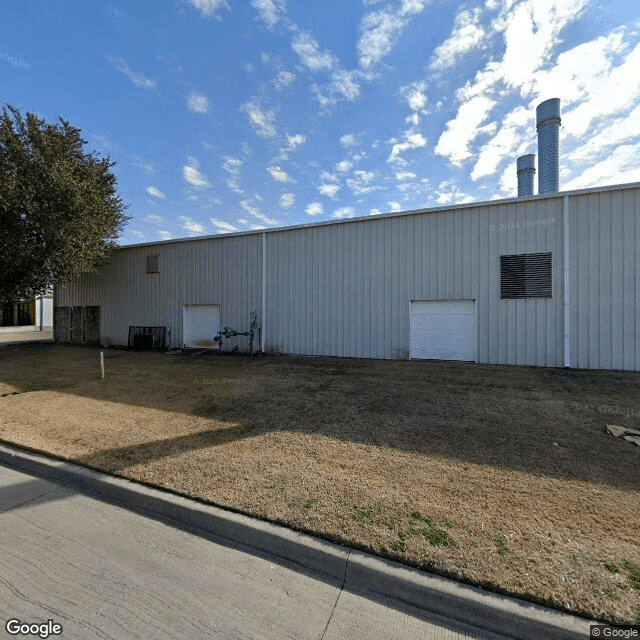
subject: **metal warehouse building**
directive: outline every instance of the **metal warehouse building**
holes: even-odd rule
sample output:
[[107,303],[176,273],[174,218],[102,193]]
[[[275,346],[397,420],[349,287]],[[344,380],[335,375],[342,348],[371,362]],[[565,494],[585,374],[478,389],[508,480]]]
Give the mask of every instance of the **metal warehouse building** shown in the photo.
[[[534,196],[245,233],[134,245],[117,250],[108,266],[56,289],[55,336],[59,342],[89,342],[116,345],[128,345],[132,327],[165,327],[167,346],[218,347],[213,338],[224,326],[246,331],[253,310],[261,327],[260,345],[264,352],[388,359],[447,359],[506,364],[640,370],[640,183]],[[224,348],[248,349],[247,336],[224,341]]]

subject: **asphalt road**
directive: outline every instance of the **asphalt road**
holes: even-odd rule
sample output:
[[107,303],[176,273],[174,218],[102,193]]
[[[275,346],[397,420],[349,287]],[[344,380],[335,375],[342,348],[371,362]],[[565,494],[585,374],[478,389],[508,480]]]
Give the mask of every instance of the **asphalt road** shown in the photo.
[[63,639],[229,638],[298,639],[449,639],[498,637],[380,595],[343,590],[340,581],[259,552],[173,526],[83,494],[72,488],[0,466],[0,637],[46,637],[35,635],[10,635],[6,629],[7,620],[14,619],[23,624],[41,624],[49,620],[61,626]]

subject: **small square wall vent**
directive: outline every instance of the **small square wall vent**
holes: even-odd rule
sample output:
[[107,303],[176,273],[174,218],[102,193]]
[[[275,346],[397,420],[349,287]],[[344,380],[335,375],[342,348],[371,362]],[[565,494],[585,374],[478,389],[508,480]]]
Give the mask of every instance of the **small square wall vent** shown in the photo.
[[146,274],[152,274],[159,273],[159,255],[150,255],[146,257]]

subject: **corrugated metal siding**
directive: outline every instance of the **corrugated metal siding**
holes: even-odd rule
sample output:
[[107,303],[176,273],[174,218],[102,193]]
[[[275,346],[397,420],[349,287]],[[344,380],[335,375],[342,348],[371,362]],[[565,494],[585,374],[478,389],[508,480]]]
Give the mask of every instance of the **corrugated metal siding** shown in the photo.
[[[101,306],[101,338],[111,344],[126,345],[129,325],[171,326],[171,342],[173,346],[182,346],[183,304],[219,304],[221,308],[221,324],[240,330],[249,330],[249,313],[253,310],[261,311],[260,275],[256,270],[261,268],[261,239],[259,235],[247,235],[237,237],[207,239],[199,242],[180,242],[119,250],[113,256],[111,264],[102,268],[101,275],[87,274],[75,282],[58,289],[57,305],[62,306],[76,304]],[[146,274],[146,255],[159,254],[159,274]],[[240,337],[234,339],[242,349],[247,348],[248,338]]]
[[[477,300],[477,362],[550,366],[563,366],[563,194],[549,197],[537,197],[395,216],[378,217],[266,232],[266,350],[300,354],[403,359],[409,357],[409,300]],[[101,278],[90,274],[58,291],[57,305],[101,305],[101,335],[113,344],[126,344],[128,325],[160,325],[172,328],[172,345],[182,344],[182,304],[220,304],[222,325],[247,330],[250,311],[262,308],[262,233],[130,247],[117,252]],[[586,368],[640,369],[640,188],[635,185],[569,195],[571,246],[571,365]],[[552,252],[552,299],[500,300],[500,255]],[[158,254],[160,274],[145,274],[145,257]],[[243,350],[249,339],[237,339]]]
[[[409,358],[409,300],[478,300],[478,362],[486,362],[556,366],[562,364],[562,197],[537,201],[531,200],[466,209],[362,220],[310,228],[288,229],[267,234],[267,278],[268,322],[267,349],[283,353],[400,359]],[[553,255],[553,298],[546,300],[500,300],[499,255],[550,251]]]
[[594,368],[640,370],[640,194],[637,188],[574,196],[570,201],[572,298],[571,329],[571,365],[581,368]]

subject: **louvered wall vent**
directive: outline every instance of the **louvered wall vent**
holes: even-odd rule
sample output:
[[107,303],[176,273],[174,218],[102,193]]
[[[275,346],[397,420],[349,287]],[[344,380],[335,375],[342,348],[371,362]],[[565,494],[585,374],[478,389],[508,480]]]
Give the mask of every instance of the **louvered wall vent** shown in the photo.
[[149,274],[159,273],[159,255],[150,255],[146,257],[146,273]]
[[535,253],[531,254],[500,256],[501,294],[501,299],[546,298],[552,298],[552,253]]

